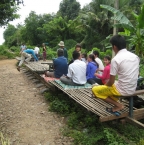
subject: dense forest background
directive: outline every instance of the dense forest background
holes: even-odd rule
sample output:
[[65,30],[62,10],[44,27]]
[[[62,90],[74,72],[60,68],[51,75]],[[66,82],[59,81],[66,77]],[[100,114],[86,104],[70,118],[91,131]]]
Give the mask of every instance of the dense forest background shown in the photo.
[[[101,4],[109,6],[114,7],[115,0],[93,0],[88,4],[81,8],[80,3],[75,0],[62,0],[59,6],[57,13],[38,15],[33,11],[30,12],[28,17],[24,20],[24,25],[19,24],[16,26],[8,24],[5,30],[3,35],[5,40],[4,45],[13,50],[17,47],[24,43],[30,47],[35,46],[38,44],[47,43],[49,49],[54,51],[57,49],[59,41],[64,41],[65,45],[68,50],[74,47],[76,43],[81,43],[83,48],[87,52],[96,47],[101,51],[105,52],[108,49],[110,49],[109,42],[109,36],[113,34],[114,21],[115,20],[111,18],[115,15],[107,9],[101,8]],[[144,0],[120,0],[118,4],[119,8],[118,8],[121,13],[129,20],[135,28],[138,22],[135,19],[135,15],[142,13],[141,7],[144,2]],[[132,50],[135,46],[131,40],[132,39],[127,39],[128,41],[128,48]],[[119,32],[125,32],[125,27],[119,26],[117,30]],[[136,35],[134,31],[129,34],[132,35]],[[123,21],[129,25],[126,20]]]

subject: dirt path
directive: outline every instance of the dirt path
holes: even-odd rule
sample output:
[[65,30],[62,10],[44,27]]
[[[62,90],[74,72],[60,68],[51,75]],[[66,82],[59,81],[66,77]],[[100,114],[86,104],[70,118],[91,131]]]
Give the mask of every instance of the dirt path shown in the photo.
[[12,145],[67,145],[72,144],[69,139],[70,138],[63,137],[60,131],[60,128],[63,127],[64,123],[62,122],[62,118],[57,115],[54,113],[48,111],[48,102],[46,102],[43,96],[39,93],[39,89],[35,89],[36,85],[31,82],[23,72],[18,72],[16,68],[16,60],[3,60],[1,61],[0,62],[0,131],[7,135]]

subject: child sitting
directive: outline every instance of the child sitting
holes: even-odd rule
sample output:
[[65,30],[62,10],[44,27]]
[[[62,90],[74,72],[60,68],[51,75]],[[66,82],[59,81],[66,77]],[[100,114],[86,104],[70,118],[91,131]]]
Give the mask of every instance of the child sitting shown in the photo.
[[102,75],[101,75],[97,73],[95,73],[95,76],[98,78],[95,79],[96,83],[100,84],[101,85],[106,84],[110,77],[110,69],[111,57],[109,56],[105,56],[104,59],[105,68],[104,69]]

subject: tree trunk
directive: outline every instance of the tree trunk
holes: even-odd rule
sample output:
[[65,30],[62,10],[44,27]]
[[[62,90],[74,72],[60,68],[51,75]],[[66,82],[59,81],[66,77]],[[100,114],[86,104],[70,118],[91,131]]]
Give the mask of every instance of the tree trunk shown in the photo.
[[[119,0],[115,0],[114,8],[117,9],[119,9]],[[115,26],[113,29],[113,35],[114,35],[118,34],[118,30]],[[113,50],[112,51],[112,59],[115,55],[115,54]],[[114,24],[116,24],[116,20],[114,20]]]

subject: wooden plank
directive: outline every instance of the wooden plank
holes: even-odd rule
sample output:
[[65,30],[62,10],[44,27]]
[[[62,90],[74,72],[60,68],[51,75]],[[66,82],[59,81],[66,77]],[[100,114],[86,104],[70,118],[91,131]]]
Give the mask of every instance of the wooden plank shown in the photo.
[[129,115],[128,111],[127,113],[124,113],[119,116],[111,115],[113,116],[101,117],[100,115],[99,121],[102,122],[108,121],[121,118],[127,117]]
[[134,94],[125,96],[122,96],[122,98],[126,98],[138,95],[144,94],[144,89],[142,90],[136,90]]
[[135,125],[141,128],[144,128],[144,124],[132,118],[128,117],[126,117],[126,121]]

